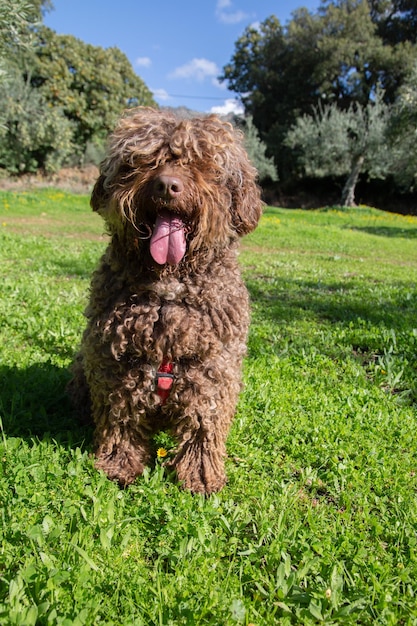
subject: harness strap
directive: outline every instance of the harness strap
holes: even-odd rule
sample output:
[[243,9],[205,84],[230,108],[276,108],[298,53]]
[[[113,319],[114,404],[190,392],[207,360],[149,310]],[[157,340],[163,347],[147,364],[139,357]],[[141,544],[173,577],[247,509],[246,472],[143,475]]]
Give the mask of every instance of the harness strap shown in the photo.
[[157,393],[161,399],[163,405],[165,403],[170,393],[173,383],[174,378],[173,371],[173,364],[169,362],[164,358],[161,365],[158,370],[156,374],[157,388]]

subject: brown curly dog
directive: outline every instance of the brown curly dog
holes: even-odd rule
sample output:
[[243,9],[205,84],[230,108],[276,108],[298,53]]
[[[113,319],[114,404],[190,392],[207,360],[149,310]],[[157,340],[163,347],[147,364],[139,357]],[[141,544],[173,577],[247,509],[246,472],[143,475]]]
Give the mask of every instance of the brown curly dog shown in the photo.
[[150,438],[157,429],[169,429],[177,439],[178,447],[172,464],[182,485],[189,490],[207,494],[221,489],[226,481],[224,467],[225,443],[241,386],[241,364],[244,353],[249,321],[248,295],[241,278],[237,261],[238,238],[256,228],[262,208],[255,169],[249,162],[238,131],[215,116],[181,120],[170,113],[140,107],[124,116],[110,139],[108,152],[92,194],[91,205],[105,220],[111,240],[92,279],[90,300],[86,312],[87,322],[70,389],[81,411],[90,410],[95,426],[96,466],[122,485],[128,485],[142,472],[150,457]]

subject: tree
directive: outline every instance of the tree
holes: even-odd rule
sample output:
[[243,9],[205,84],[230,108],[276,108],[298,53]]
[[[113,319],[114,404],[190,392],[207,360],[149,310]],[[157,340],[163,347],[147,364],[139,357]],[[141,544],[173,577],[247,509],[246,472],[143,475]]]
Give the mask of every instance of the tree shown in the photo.
[[417,61],[406,82],[399,91],[398,98],[394,105],[389,127],[390,150],[392,151],[393,159],[393,174],[395,179],[399,184],[401,188],[415,190],[417,182]]
[[34,171],[38,167],[50,172],[70,160],[74,165],[83,163],[86,155],[99,154],[105,139],[123,110],[131,106],[155,104],[151,93],[143,82],[134,72],[126,56],[117,48],[104,49],[87,44],[71,36],[60,36],[41,24],[42,13],[53,6],[50,0],[0,0],[0,59],[7,71],[3,72],[0,93],[0,166],[12,172]]
[[49,170],[60,164],[59,150],[54,149],[61,145],[61,156],[70,151],[70,142],[71,132],[65,119],[61,117],[58,110],[51,112],[47,110],[41,97],[26,84],[16,69],[23,53],[27,53],[33,41],[34,26],[39,22],[43,11],[52,7],[50,0],[0,0],[0,167],[12,173],[27,171],[34,171],[39,167]]
[[314,44],[316,37],[316,18],[304,9],[297,13],[290,28],[286,31],[276,17],[272,16],[264,21],[258,28],[248,27],[235,45],[235,53],[231,63],[225,66],[221,78],[228,82],[228,88],[239,94],[248,115],[252,117],[261,139],[265,141],[280,171],[285,174],[286,152],[282,145],[282,138],[289,125],[294,122],[297,116],[312,106],[317,100],[317,81],[314,74],[314,68],[318,65],[320,52]]
[[80,159],[88,143],[100,143],[114,126],[117,119],[124,109],[133,106],[155,104],[151,93],[139,76],[136,75],[126,56],[117,48],[105,49],[85,43],[70,35],[59,35],[44,26],[37,30],[33,56],[27,61],[24,77],[42,96],[50,107],[61,109],[73,125],[74,131],[73,143],[78,147]]
[[[266,145],[260,140],[258,132],[254,125],[251,117],[249,116],[243,120],[243,129],[245,137],[245,147],[250,159],[257,170],[260,182],[268,180],[276,181],[278,178],[276,169],[272,158],[266,155]],[[242,122],[238,122],[239,126]]]
[[[87,44],[70,36],[59,36],[48,28],[40,26],[33,29],[31,46],[21,46],[8,65],[8,77],[0,85],[0,166],[13,173],[43,169],[50,172],[65,164],[83,164],[87,155],[98,155],[106,138],[122,111],[130,106],[154,104],[152,95],[143,82],[134,72],[126,56],[117,48],[104,49]],[[37,16],[45,2],[38,0],[34,11]]]
[[72,138],[73,132],[71,122],[66,118],[61,109],[57,107],[53,108],[48,105],[40,93],[23,80],[22,76],[17,75],[0,82],[0,166],[11,173],[36,172],[39,168],[49,173],[56,171],[73,152]]
[[11,0],[0,0],[0,59],[4,57],[10,49],[25,45],[30,37],[30,27],[39,20],[43,11],[52,8],[52,3],[48,0]]
[[[313,14],[304,9],[296,11],[284,29],[275,17],[268,18],[258,28],[248,27],[235,45],[235,52],[230,63],[224,67],[221,79],[228,82],[228,88],[239,93],[247,113],[253,116],[254,123],[275,159],[281,180],[292,176],[294,163],[291,152],[283,142],[286,132],[301,115],[311,113],[315,106],[332,104],[344,112],[354,105],[365,107],[374,99],[378,84],[384,89],[384,98],[387,103],[393,103],[417,55],[417,49],[411,40],[391,42],[381,36],[382,0],[378,10],[366,0],[323,0],[319,11]],[[387,0],[384,5],[393,5]]]
[[370,0],[371,13],[373,21],[377,24],[378,29],[378,33],[383,40],[385,44],[393,45],[404,42],[417,43],[417,3],[413,0]]
[[391,39],[385,37],[381,25],[382,13],[387,21],[389,11],[396,11],[395,4],[400,4],[397,0],[327,0],[322,0],[321,11],[328,35],[323,40],[323,51],[327,48],[329,57],[340,60],[337,83],[342,104],[346,107],[353,101],[364,105],[372,98],[377,86],[383,89],[385,101],[391,103],[395,100],[398,89],[403,84],[416,57],[415,38]]
[[392,163],[389,149],[387,145],[386,136],[390,115],[390,107],[383,102],[383,92],[378,91],[375,100],[365,105],[353,104],[346,110],[339,109],[335,103],[315,109],[313,115],[305,115],[299,118],[287,134],[285,143],[298,153],[298,163],[305,175],[312,177],[335,176],[345,176],[346,178],[341,197],[341,206],[353,206],[355,202],[355,189],[360,173],[367,173],[370,178],[383,178],[389,171]]

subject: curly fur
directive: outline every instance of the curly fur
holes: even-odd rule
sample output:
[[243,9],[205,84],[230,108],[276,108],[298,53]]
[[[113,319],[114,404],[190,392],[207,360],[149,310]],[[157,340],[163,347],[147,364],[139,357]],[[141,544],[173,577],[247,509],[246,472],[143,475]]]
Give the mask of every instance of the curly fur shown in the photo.
[[[122,485],[128,485],[142,472],[150,457],[150,438],[156,429],[169,428],[179,442],[172,464],[182,485],[193,492],[210,493],[222,488],[226,481],[224,469],[225,443],[241,386],[241,368],[249,322],[248,294],[241,278],[237,262],[237,239],[255,228],[261,213],[261,203],[255,170],[248,160],[239,131],[214,116],[180,120],[170,113],[144,108],[125,114],[110,139],[108,151],[92,194],[91,205],[105,219],[111,240],[92,279],[89,304],[86,310],[87,324],[79,354],[73,366],[74,374],[70,389],[82,412],[90,411],[95,425],[96,466]],[[179,217],[186,233],[186,252],[179,262],[159,265],[152,257],[149,241],[159,214],[165,211]],[[174,379],[167,400],[162,400],[156,389],[156,373],[164,359],[172,363]],[[180,181],[180,192],[162,197],[155,193],[155,181],[161,176]]]

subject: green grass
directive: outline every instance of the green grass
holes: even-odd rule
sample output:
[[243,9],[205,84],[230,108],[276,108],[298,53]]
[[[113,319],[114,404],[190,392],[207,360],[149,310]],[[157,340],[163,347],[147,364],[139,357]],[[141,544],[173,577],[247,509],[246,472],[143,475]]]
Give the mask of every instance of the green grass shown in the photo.
[[[348,210],[299,211],[268,208],[258,229],[242,243],[241,264],[252,297],[253,319],[244,374],[246,384],[228,442],[228,484],[221,493],[206,499],[181,491],[157,460],[133,486],[123,492],[93,468],[90,430],[77,425],[65,394],[69,365],[84,326],[82,313],[90,275],[105,244],[101,220],[88,209],[88,198],[47,190],[21,194],[0,192],[0,413],[2,424],[0,451],[0,623],[7,625],[222,625],[323,624],[417,625],[417,218],[386,214],[364,207]],[[169,447],[170,441],[162,436],[154,444]]]

